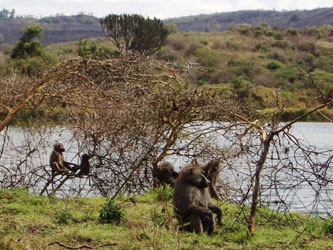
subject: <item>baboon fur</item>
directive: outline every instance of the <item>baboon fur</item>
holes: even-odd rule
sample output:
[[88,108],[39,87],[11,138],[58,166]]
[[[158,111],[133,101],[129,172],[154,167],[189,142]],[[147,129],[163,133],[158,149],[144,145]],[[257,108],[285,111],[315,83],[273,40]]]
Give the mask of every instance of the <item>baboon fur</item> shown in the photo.
[[[215,223],[213,213],[217,213],[218,222],[220,225],[222,213],[221,210],[210,202],[210,197],[208,188],[210,181],[205,176],[199,165],[189,164],[180,171],[175,183],[173,194],[173,199],[174,211],[180,224],[186,229],[190,231],[194,231],[198,234],[204,232],[212,233],[214,231]],[[184,225],[189,223],[188,227]]]
[[92,157],[87,154],[83,154],[81,158],[81,162],[80,165],[74,170],[80,169],[79,174],[78,172],[77,176],[82,177],[80,176],[87,175],[87,177],[90,173],[90,171],[91,165],[90,167],[89,159]]
[[209,190],[211,197],[216,198],[214,199],[220,200],[216,190],[216,183],[219,173],[221,166],[220,162],[216,160],[211,160],[211,161],[207,163],[200,166],[200,167],[203,171],[203,172],[206,177],[210,182],[209,186]]
[[54,146],[54,148],[50,156],[50,164],[52,171],[52,176],[53,176],[59,173],[68,172],[68,170],[72,170],[70,166],[71,165],[75,165],[75,164],[64,161],[63,153],[65,150],[65,149],[62,143],[55,143]]
[[174,166],[171,163],[167,162],[163,162],[154,169],[153,170],[153,176],[158,185],[168,185],[168,184],[173,187],[175,183],[176,177],[177,179],[178,173],[174,170]]

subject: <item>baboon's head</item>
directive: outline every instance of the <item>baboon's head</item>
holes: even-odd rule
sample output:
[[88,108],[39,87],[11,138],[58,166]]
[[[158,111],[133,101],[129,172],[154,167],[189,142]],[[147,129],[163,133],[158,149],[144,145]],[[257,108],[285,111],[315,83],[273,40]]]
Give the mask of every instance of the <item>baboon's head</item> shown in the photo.
[[221,164],[220,162],[216,160],[213,160],[209,162],[208,165],[208,176],[215,173],[219,172],[221,168]]
[[175,177],[175,179],[178,175],[179,174],[175,171],[174,170],[173,164],[172,166],[171,164],[167,162],[162,165],[161,166],[164,176],[171,177]]
[[168,162],[164,162],[159,166],[158,167],[157,171],[156,169],[157,175],[158,175],[167,179],[170,178],[177,178],[178,174],[175,170],[174,172],[174,168],[172,164]]
[[210,185],[210,181],[206,178],[201,169],[197,167],[190,167],[189,170],[187,178],[189,181],[191,183],[199,188],[205,188],[209,186]]
[[91,156],[87,154],[83,154],[81,158],[81,161],[84,162],[88,161],[92,156]]
[[65,149],[62,143],[55,143],[54,146],[54,150],[58,152],[64,152],[65,150]]

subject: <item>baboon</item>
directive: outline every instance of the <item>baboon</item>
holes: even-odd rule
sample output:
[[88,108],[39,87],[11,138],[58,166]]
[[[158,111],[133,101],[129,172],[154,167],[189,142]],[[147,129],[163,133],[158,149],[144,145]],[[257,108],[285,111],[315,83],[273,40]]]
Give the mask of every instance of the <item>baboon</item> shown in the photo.
[[189,225],[184,227],[186,229],[190,231],[194,231],[197,233],[201,233],[206,230],[209,234],[213,232],[215,223],[214,220],[213,213],[217,214],[218,223],[221,224],[222,211],[216,206],[211,203],[208,188],[210,181],[205,176],[199,165],[189,164],[180,171],[175,183],[173,194],[173,199],[174,211],[180,224],[183,225],[189,223]]
[[71,165],[74,166],[76,166],[76,164],[64,161],[64,158],[62,153],[66,150],[65,149],[62,143],[55,143],[54,146],[54,148],[50,156],[50,164],[52,171],[52,176],[53,176],[59,173],[64,173],[69,171],[67,170],[72,170]]
[[211,197],[213,197],[218,200],[220,200],[216,190],[216,183],[221,165],[219,161],[215,160],[211,160],[211,161],[207,163],[200,166],[200,167],[203,171],[203,172],[206,177],[210,182],[209,186],[209,190]]
[[174,167],[171,163],[167,162],[163,162],[154,169],[153,170],[153,177],[156,179],[157,183],[157,184],[168,185],[168,184],[173,187],[175,183],[176,177],[177,179],[178,174],[175,170],[174,172]]
[[91,166],[90,167],[89,159],[92,157],[87,154],[83,154],[81,158],[81,161],[80,165],[76,167],[75,172],[78,169],[80,169],[79,174],[78,172],[77,176],[82,177],[80,176],[86,175],[88,176],[89,175]]

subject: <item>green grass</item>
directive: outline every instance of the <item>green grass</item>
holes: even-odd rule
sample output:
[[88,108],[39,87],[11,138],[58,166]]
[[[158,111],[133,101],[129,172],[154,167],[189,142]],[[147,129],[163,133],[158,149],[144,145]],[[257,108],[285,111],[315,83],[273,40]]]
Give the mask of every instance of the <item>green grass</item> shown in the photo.
[[[243,213],[239,213],[239,206],[232,204],[218,203],[223,212],[222,226],[217,226],[215,232],[211,235],[204,234],[200,235],[178,231],[177,223],[173,215],[172,207],[168,189],[166,189],[166,196],[161,196],[162,190],[153,190],[145,194],[132,197],[122,196],[116,199],[115,204],[120,207],[124,215],[120,221],[113,224],[102,223],[99,219],[99,212],[106,202],[106,198],[61,198],[38,196],[33,196],[23,189],[0,190],[0,249],[64,249],[57,242],[66,246],[74,247],[87,246],[101,249],[241,249],[333,249],[332,232],[333,224],[332,220],[324,221],[318,218],[308,218],[302,215],[294,214],[288,217],[265,208],[259,208],[255,235],[249,238],[247,227]],[[244,209],[244,215],[248,214],[248,208]]]

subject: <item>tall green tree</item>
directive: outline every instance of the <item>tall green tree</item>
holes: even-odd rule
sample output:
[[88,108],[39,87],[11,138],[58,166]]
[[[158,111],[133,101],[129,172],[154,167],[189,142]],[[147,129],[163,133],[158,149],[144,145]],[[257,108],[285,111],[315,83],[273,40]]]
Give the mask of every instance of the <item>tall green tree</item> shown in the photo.
[[169,34],[167,27],[165,27],[162,21],[156,18],[152,19],[141,16],[136,14],[132,15],[122,14],[124,15],[113,15],[113,14],[99,20],[106,36],[110,37],[112,42],[114,43],[122,54],[126,53],[129,51],[137,51],[141,53],[153,54],[155,52],[162,46],[166,39]]
[[23,35],[17,43],[12,50],[10,55],[12,59],[24,59],[28,57],[35,56],[42,56],[43,52],[43,47],[39,40],[37,40],[43,36],[43,28],[39,25],[31,25],[33,26],[28,26],[22,29]]

